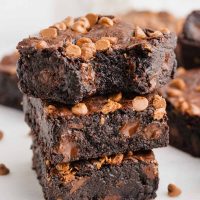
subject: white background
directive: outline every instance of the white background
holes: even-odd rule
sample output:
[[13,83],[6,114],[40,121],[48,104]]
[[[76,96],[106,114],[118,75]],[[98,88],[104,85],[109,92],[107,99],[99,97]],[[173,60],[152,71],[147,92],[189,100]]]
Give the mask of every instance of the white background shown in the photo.
[[109,13],[120,13],[135,8],[140,9],[163,10],[167,10],[179,16],[184,16],[189,13],[193,9],[200,9],[200,0],[0,0],[0,57],[4,53],[8,52],[15,48],[17,44],[22,38],[27,37],[32,34],[39,31],[39,30],[52,24],[57,21],[61,20],[67,16],[76,16],[83,15],[88,12]]

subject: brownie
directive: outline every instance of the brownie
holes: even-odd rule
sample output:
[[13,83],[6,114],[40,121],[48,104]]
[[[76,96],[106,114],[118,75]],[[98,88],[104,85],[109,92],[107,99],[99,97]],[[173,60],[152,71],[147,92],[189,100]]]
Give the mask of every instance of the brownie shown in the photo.
[[22,91],[26,94],[34,97],[72,105],[81,101],[85,98],[95,95],[105,95],[122,91],[126,93],[135,92],[139,94],[144,94],[149,93],[164,85],[173,77],[176,66],[174,50],[176,43],[176,36],[168,30],[164,28],[163,32],[144,29],[128,24],[113,16],[98,16],[94,14],[89,14],[84,17],[73,19],[69,17],[63,21],[41,31],[39,35],[25,39],[18,44],[18,48],[20,55],[17,72],[19,77],[19,84]]
[[193,11],[187,18],[184,25],[182,34],[179,37],[178,43],[179,43],[181,55],[182,65],[188,69],[197,68],[200,66],[200,10],[195,10],[197,11]]
[[59,104],[48,103],[36,98],[30,97],[24,97],[23,103],[25,115],[25,119],[30,128],[38,135],[33,135],[46,152],[49,158],[57,163],[62,162],[70,162],[76,160],[93,158],[127,152],[128,151],[149,150],[158,147],[162,147],[168,145],[168,131],[167,118],[165,112],[166,102],[161,96],[154,94],[144,96],[124,97],[122,99],[121,93],[108,98],[104,97],[93,97],[88,99],[81,103],[79,103],[72,107],[62,106]]
[[55,166],[48,160],[42,152],[40,146],[36,145],[33,148],[33,167],[37,174],[37,176],[43,189],[45,199],[50,200],[83,200],[124,200],[147,200],[155,198],[159,180],[158,175],[158,165],[152,152],[148,152],[120,154],[110,157],[104,157],[93,160],[77,161],[70,163],[60,163]]
[[19,57],[18,53],[14,52],[14,53],[4,56],[0,62],[0,104],[19,109],[22,109],[21,103],[22,101],[22,95],[19,90],[17,84],[18,81],[16,73],[16,66],[17,60]]
[[170,133],[170,144],[178,148],[195,156],[200,157],[200,97],[200,69],[193,69],[186,71],[180,68],[177,73],[176,78],[167,86],[160,92],[165,96],[168,103],[167,110],[169,119]]
[[137,10],[133,10],[126,13],[121,16],[123,20],[133,24],[139,26],[143,28],[148,28],[156,30],[160,30],[166,27],[167,28],[172,31],[178,34],[180,32],[181,32],[184,19],[175,17],[174,15],[170,13],[165,11],[155,12],[147,10],[143,10],[139,11]]

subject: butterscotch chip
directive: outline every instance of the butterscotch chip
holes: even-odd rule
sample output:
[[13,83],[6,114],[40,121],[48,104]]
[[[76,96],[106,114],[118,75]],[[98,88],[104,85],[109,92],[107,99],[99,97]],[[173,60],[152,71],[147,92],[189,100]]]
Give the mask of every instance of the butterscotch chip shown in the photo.
[[81,48],[79,46],[72,44],[70,44],[70,45],[66,47],[65,52],[67,56],[73,57],[77,57],[81,56]]
[[155,31],[155,32],[148,34],[152,37],[159,37],[163,36],[162,32],[158,31]]
[[64,20],[63,21],[63,22],[66,26],[67,27],[69,28],[70,26],[71,28],[74,23],[74,19],[72,17],[68,17]]
[[175,197],[179,196],[182,192],[180,188],[179,188],[174,184],[169,184],[168,187],[168,195],[171,197]]
[[195,91],[200,92],[200,85],[196,87],[195,90]]
[[105,118],[102,116],[101,115],[100,121],[100,125],[104,125],[105,121]]
[[189,109],[187,111],[188,114],[194,116],[200,116],[200,108],[194,104],[190,104],[189,107]]
[[110,41],[105,39],[102,39],[98,40],[95,44],[96,48],[97,49],[95,50],[104,51],[111,47]]
[[162,28],[160,31],[165,34],[169,34],[170,32],[171,31],[167,28]]
[[189,108],[189,104],[185,101],[183,101],[179,103],[179,108],[181,111],[182,112],[186,112]]
[[52,26],[56,27],[59,31],[60,29],[62,31],[67,29],[65,28],[67,28],[65,23],[63,22],[59,22],[61,23],[57,23]]
[[165,108],[158,108],[160,109],[156,109],[154,112],[154,117],[152,117],[156,120],[161,120],[164,116],[166,113],[166,112]]
[[96,47],[94,43],[85,43],[81,46],[83,47],[90,48],[93,52],[94,54],[96,51]]
[[179,90],[174,88],[168,88],[167,91],[167,95],[170,97],[177,97],[182,96],[182,91]]
[[86,29],[90,28],[90,24],[89,20],[85,17],[81,17],[77,20],[80,22],[80,21],[83,22],[84,26]]
[[79,45],[77,46],[82,47],[83,44],[88,43],[92,43],[92,40],[89,38],[83,37],[79,39],[78,38],[76,45]]
[[72,113],[76,115],[86,115],[88,113],[88,109],[86,105],[83,103],[80,103],[76,104],[76,105],[72,107]]
[[138,26],[136,26],[135,31],[135,37],[141,39],[147,38],[146,37],[146,35],[144,31]]
[[2,140],[4,135],[2,131],[0,129],[0,140]]
[[86,33],[87,31],[86,26],[85,28],[85,23],[82,21],[78,21],[74,23],[71,28],[73,29],[71,30],[73,30],[80,33]]
[[56,38],[58,34],[57,33],[57,29],[55,28],[46,28],[48,29],[44,29],[40,31],[40,35],[44,38]]
[[113,26],[114,25],[113,20],[107,17],[101,17],[99,21],[99,25],[100,24],[107,26]]
[[83,47],[82,49],[81,47],[81,56],[84,60],[88,60],[92,58],[93,57],[93,53],[92,49],[87,47]]
[[186,73],[186,71],[183,67],[179,67],[176,72],[177,75],[182,75]]
[[177,78],[173,79],[170,83],[170,86],[180,90],[184,90],[186,87],[186,85],[183,79],[179,78]]
[[147,108],[149,103],[147,98],[140,96],[138,96],[134,98],[132,102],[133,110],[138,111],[143,111]]
[[98,19],[98,15],[97,15],[93,13],[88,13],[86,16],[86,17],[88,20],[90,24],[90,26],[93,26],[97,23]]
[[8,168],[3,164],[0,164],[0,176],[8,175],[10,172]]
[[119,154],[117,155],[112,159],[110,164],[116,165],[120,165],[122,163],[124,156],[123,154]]
[[107,104],[104,105],[101,111],[102,111],[103,114],[107,114],[111,112],[113,112],[121,108],[122,106],[122,105],[109,99]]
[[122,99],[122,93],[120,93],[122,92],[118,93],[114,95],[113,95],[109,98],[113,101],[118,102]]
[[35,47],[37,48],[35,49],[43,49],[48,47],[48,44],[44,41],[43,40],[38,42],[37,42]]
[[164,108],[166,108],[166,102],[164,98],[158,95],[155,95],[153,101],[153,105],[155,109]]
[[111,44],[116,44],[118,40],[118,38],[116,37],[103,37],[100,39],[105,39],[110,41]]

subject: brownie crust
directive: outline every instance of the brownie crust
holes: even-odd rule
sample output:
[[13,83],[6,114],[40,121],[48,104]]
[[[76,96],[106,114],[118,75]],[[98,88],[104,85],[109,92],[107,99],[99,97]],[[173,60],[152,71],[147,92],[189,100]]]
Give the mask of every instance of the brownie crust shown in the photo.
[[[175,34],[168,32],[162,33],[158,31],[154,31],[147,29],[138,29],[142,33],[144,38],[137,34],[138,30],[131,25],[112,17],[107,17],[115,23],[110,27],[99,24],[95,24],[86,34],[78,33],[68,28],[64,31],[58,31],[58,36],[52,39],[44,38],[40,36],[28,38],[19,43],[17,47],[20,53],[20,59],[18,63],[18,68],[19,84],[22,91],[27,95],[47,100],[68,104],[74,104],[91,95],[104,95],[121,91],[128,93],[136,92],[140,94],[144,94],[149,93],[164,85],[173,77],[176,66],[174,50],[176,45],[176,38]],[[92,58],[86,60],[81,57],[71,57],[64,51],[69,48],[69,44],[80,53],[80,49],[77,45],[79,39],[84,37],[92,41],[92,45],[96,44],[96,48],[98,49],[98,41],[102,42],[101,38],[105,37],[109,38],[116,39],[115,43],[111,45],[106,49],[96,50]],[[42,42],[46,44],[39,48],[38,45]]]
[[69,199],[74,200],[86,200],[97,199],[101,200],[115,199],[124,200],[122,199],[131,200],[147,200],[155,198],[159,180],[158,175],[157,161],[156,161],[152,152],[140,153],[132,154],[130,151],[128,155],[119,154],[116,156],[104,158],[96,160],[83,161],[73,162],[69,164],[61,163],[56,166],[52,166],[42,153],[40,148],[36,145],[33,149],[33,167],[37,174],[37,176],[43,189],[45,199],[50,200],[58,199],[67,200]]
[[[145,97],[133,97],[128,99],[124,97],[119,102],[115,102],[104,97],[93,97],[83,102],[88,109],[88,112],[82,115],[75,114],[73,113],[74,109],[66,106],[60,107],[59,105],[46,103],[39,99],[25,96],[23,103],[25,115],[25,120],[32,130],[37,134],[33,136],[46,151],[50,159],[57,163],[62,162],[70,162],[76,160],[93,158],[120,153],[124,153],[130,150],[132,151],[147,150],[159,147],[165,147],[168,143],[168,131],[167,118],[165,114],[165,101],[162,97],[152,94]],[[140,110],[134,105],[138,103],[143,106],[147,102],[146,108],[140,108]]]

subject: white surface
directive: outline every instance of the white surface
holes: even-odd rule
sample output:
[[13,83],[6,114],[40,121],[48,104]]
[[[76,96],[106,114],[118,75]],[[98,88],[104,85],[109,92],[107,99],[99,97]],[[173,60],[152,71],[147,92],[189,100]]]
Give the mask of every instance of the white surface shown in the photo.
[[[29,129],[24,122],[22,113],[11,109],[0,106],[0,128],[4,133],[4,137],[2,141],[0,141],[0,163],[5,163],[9,167],[11,172],[7,177],[0,176],[0,200],[43,200],[42,192],[35,175],[31,168],[31,161],[32,155],[30,149],[31,140],[28,135]],[[156,149],[155,152],[159,163],[160,181],[157,200],[167,200],[172,199],[167,196],[167,185],[170,183],[175,183],[182,189],[183,193],[177,200],[200,200],[200,159],[196,159],[171,147]]]

